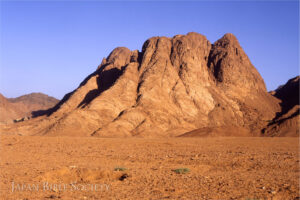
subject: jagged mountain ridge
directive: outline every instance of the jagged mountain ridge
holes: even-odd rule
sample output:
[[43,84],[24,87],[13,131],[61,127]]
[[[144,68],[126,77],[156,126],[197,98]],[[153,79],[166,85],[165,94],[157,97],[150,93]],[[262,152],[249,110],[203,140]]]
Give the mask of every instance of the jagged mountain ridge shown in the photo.
[[[246,130],[247,135],[258,135],[262,127],[266,126],[269,120],[274,118],[276,113],[280,110],[277,99],[270,95],[267,91],[263,80],[252,64],[233,34],[226,34],[212,45],[203,35],[196,33],[189,33],[185,35],[177,35],[172,38],[162,37],[154,37],[147,40],[143,45],[142,52],[130,50],[124,47],[115,48],[110,55],[102,61],[97,70],[85,79],[76,90],[66,95],[62,101],[53,108],[43,113],[44,115],[26,124],[25,128],[21,126],[17,127],[19,131],[29,134],[42,134],[55,135],[117,137],[140,136],[144,137],[163,136],[178,136],[186,132],[201,128],[224,128],[228,127]],[[29,133],[26,129],[38,121],[39,125]],[[239,130],[232,135],[240,135]]]

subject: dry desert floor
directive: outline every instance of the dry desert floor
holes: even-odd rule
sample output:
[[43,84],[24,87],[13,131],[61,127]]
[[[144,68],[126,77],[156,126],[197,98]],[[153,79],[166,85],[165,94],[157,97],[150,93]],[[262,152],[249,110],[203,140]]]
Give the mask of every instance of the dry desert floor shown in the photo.
[[[64,199],[193,199],[300,199],[299,190],[299,138],[220,137],[208,138],[174,138],[154,139],[132,138],[117,139],[109,138],[55,137],[22,136],[12,135],[1,135],[0,158],[0,178],[1,200]],[[174,169],[185,168],[182,173]]]

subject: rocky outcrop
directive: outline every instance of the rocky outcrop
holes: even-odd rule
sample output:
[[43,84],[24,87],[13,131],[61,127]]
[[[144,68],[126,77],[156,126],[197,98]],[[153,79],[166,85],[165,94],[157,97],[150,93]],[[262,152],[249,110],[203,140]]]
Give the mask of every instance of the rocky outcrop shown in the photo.
[[[267,91],[263,80],[246,55],[235,36],[231,34],[227,34],[213,44],[208,41],[205,36],[197,33],[189,33],[185,35],[177,35],[172,38],[162,37],[154,37],[147,40],[144,44],[141,51],[131,51],[124,47],[115,48],[110,55],[102,61],[97,70],[84,80],[77,89],[65,96],[63,100],[50,110],[40,113],[41,116],[29,122],[19,123],[18,131],[27,134],[69,135],[109,137],[127,137],[131,136],[154,137],[178,136],[193,130],[218,130],[230,127],[231,135],[240,135],[239,130],[243,130],[243,136],[260,135],[260,130],[268,124],[268,120],[273,119],[276,113],[280,110],[277,100],[271,95]],[[27,129],[38,122],[39,126],[29,131]]]
[[299,113],[300,109],[299,102],[299,81],[300,77],[298,75],[297,77],[290,79],[285,85],[281,86],[276,90],[271,92],[280,102],[281,110],[276,115],[262,131],[263,135],[268,136],[299,136],[299,131],[300,127],[299,120]]

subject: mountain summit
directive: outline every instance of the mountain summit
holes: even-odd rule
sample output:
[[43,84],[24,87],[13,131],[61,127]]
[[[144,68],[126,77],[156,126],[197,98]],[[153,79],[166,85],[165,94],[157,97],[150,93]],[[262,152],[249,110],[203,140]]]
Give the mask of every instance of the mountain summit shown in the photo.
[[[152,37],[143,44],[142,51],[132,51],[124,47],[119,47],[113,50],[108,57],[103,59],[97,70],[86,78],[77,89],[67,95],[52,109],[39,113],[40,116],[27,122],[26,126],[19,125],[18,130],[24,134],[37,134],[83,136],[118,137],[139,136],[143,137],[172,136],[179,136],[189,131],[206,129],[213,130],[232,130],[220,134],[249,136],[260,134],[260,130],[268,124],[276,115],[281,110],[277,99],[267,92],[264,81],[253,65],[233,34],[226,34],[212,45],[203,35],[193,32],[186,35],[177,35],[171,38],[165,37]],[[27,129],[34,125],[35,129]]]

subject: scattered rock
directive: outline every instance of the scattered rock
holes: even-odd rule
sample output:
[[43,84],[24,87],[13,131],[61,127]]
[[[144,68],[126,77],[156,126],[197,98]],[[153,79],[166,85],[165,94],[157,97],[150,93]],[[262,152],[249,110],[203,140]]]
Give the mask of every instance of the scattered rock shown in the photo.
[[129,175],[125,173],[126,174],[124,174],[118,179],[121,181],[122,181],[129,177]]

